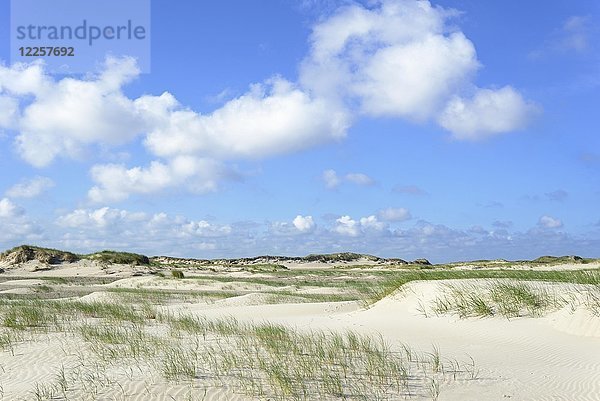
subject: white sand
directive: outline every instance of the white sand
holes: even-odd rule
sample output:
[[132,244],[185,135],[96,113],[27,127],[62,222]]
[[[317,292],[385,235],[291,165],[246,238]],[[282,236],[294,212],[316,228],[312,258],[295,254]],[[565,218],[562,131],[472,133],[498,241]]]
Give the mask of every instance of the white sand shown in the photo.
[[[265,286],[257,284],[206,283],[190,280],[159,280],[155,277],[131,277],[131,267],[110,266],[109,272],[123,278],[105,287],[189,290],[222,290],[229,285],[229,289],[258,292],[213,302],[173,305],[167,308],[174,312],[187,312],[208,317],[232,316],[243,321],[273,321],[299,329],[350,330],[366,333],[380,333],[392,344],[404,343],[426,352],[437,346],[443,357],[465,361],[472,357],[480,371],[476,379],[444,382],[439,397],[440,401],[504,401],[508,400],[531,401],[600,401],[600,318],[581,308],[572,311],[565,308],[541,318],[518,318],[509,320],[502,317],[463,319],[453,316],[424,316],[420,309],[441,293],[444,282],[412,282],[396,293],[365,309],[358,302],[338,302],[265,305],[267,294],[258,294]],[[31,389],[33,384],[54,380],[60,366],[76,370],[79,358],[86,358],[83,347],[79,347],[77,338],[68,334],[49,334],[34,342],[21,343],[16,347],[14,357],[7,349],[0,354],[0,386],[10,400],[32,399]],[[142,369],[129,374],[117,369],[101,373],[114,389],[97,399],[118,400],[153,400],[184,399],[189,394],[206,401],[245,399],[226,388],[209,388],[204,399],[204,389],[152,378],[148,384],[148,372]],[[41,273],[46,275],[106,276],[107,268],[92,264],[76,266],[63,266]],[[5,273],[29,277],[33,280],[11,281],[10,285],[19,291],[44,283],[33,279],[36,273],[22,269]],[[101,291],[84,296],[81,300],[109,300],[110,294]],[[82,389],[78,399],[92,399],[90,389]],[[565,292],[571,291],[569,285],[561,285]],[[576,265],[580,268],[592,267],[588,265]]]
[[364,310],[355,302],[275,305],[240,305],[230,299],[222,302],[218,308],[199,304],[186,307],[189,311],[211,317],[233,316],[241,320],[263,321],[267,320],[285,324],[300,329],[352,330],[368,333],[381,333],[389,342],[404,343],[428,353],[436,344],[444,357],[465,361],[472,357],[481,371],[478,379],[449,383],[443,386],[439,399],[451,401],[538,400],[591,401],[600,399],[600,318],[591,316],[587,311],[576,311],[573,315],[565,309],[542,318],[519,318],[509,320],[505,318],[459,319],[453,316],[425,317],[419,310],[420,306],[440,293],[443,282],[412,282],[400,293],[389,297]]

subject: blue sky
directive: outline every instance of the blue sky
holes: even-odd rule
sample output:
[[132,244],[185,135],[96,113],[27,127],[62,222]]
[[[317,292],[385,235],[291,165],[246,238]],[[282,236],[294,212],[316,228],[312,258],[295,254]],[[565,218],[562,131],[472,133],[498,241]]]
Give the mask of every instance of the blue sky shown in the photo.
[[[107,248],[180,256],[219,257],[349,251],[412,259],[423,256],[434,261],[483,258],[530,258],[545,254],[577,254],[600,257],[600,140],[598,136],[600,95],[600,6],[597,2],[441,1],[388,0],[371,2],[276,0],[260,3],[231,0],[218,2],[152,1],[151,72],[143,75],[129,55],[98,55],[98,67],[85,75],[52,75],[41,64],[10,65],[8,24],[0,25],[0,249],[26,242],[84,252]],[[9,21],[9,5],[2,1],[0,20]]]

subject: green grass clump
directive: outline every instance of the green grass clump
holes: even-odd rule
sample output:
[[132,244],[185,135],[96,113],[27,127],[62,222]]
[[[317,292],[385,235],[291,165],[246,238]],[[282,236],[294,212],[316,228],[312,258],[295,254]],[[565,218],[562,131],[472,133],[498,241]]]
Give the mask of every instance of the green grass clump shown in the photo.
[[580,263],[584,264],[589,263],[594,261],[594,259],[584,258],[574,255],[568,256],[542,256],[531,261],[532,263],[539,264],[548,264],[553,265],[551,264],[572,263]]
[[355,261],[364,258],[371,260],[376,260],[380,259],[371,255],[360,254],[348,252],[341,252],[343,253],[321,254],[311,254],[302,258],[304,261],[311,262],[323,262],[327,263],[336,262],[346,262]]
[[189,333],[206,335],[207,331],[207,326],[203,319],[194,316],[188,315],[184,315],[177,318],[168,318],[170,324],[173,329],[181,331],[185,331]]
[[31,329],[36,330],[46,331],[49,327],[57,325],[57,317],[50,311],[46,308],[43,307],[43,301],[31,301],[28,300],[17,303],[3,313],[1,320],[3,326],[11,329],[22,330],[27,330]]
[[433,300],[432,304],[434,312],[438,314],[454,313],[463,318],[470,317],[503,316],[508,318],[523,317],[538,317],[566,305],[568,301],[551,289],[533,283],[496,281],[491,283],[477,284],[449,284],[445,286],[444,294]]
[[600,318],[600,285],[595,285],[586,295],[585,304],[588,310],[595,316]]
[[183,271],[179,270],[173,270],[171,271],[172,277],[173,277],[177,279],[181,279],[185,278]]
[[162,357],[162,373],[165,378],[170,381],[187,380],[195,379],[197,375],[197,355],[187,349],[176,346],[170,346],[164,350]]
[[107,344],[123,344],[127,342],[128,338],[127,331],[122,328],[113,326],[106,326],[98,325],[84,324],[78,329],[85,341],[92,341],[97,340]]
[[396,399],[414,391],[411,385],[421,386],[419,377],[410,378],[410,363],[422,369],[426,367],[432,375],[442,375],[441,356],[436,348],[437,359],[410,351],[410,362],[404,352],[395,351],[379,336],[364,335],[353,332],[344,333],[315,331],[301,332],[288,327],[272,323],[256,324],[242,323],[232,318],[213,320],[191,316],[161,316],[174,330],[181,330],[193,335],[202,334],[202,340],[190,346],[179,348],[174,344],[164,352],[162,370],[164,377],[170,380],[184,378],[191,379],[201,371],[203,376],[210,377],[217,376],[220,381],[240,390],[248,395],[262,399],[283,400]]
[[289,269],[285,266],[280,264],[266,263],[260,264],[252,264],[243,266],[244,270],[254,273],[261,273],[276,272]]
[[150,261],[148,257],[144,255],[134,253],[114,251],[112,250],[104,250],[104,251],[86,255],[83,256],[87,259],[94,260],[109,264],[116,264],[143,265],[149,265]]
[[[432,378],[444,384],[451,376],[444,379],[445,361],[436,347],[431,354],[418,354],[405,348],[394,348],[380,336],[344,332],[302,331],[271,323],[244,323],[233,318],[209,319],[200,315],[177,315],[159,311],[146,304],[41,300],[0,300],[0,347],[13,352],[21,341],[33,341],[38,332],[55,331],[65,333],[78,344],[73,353],[81,356],[75,367],[64,366],[53,382],[39,384],[32,392],[33,396],[47,397],[45,389],[53,388],[53,398],[82,399],[71,389],[80,388],[94,399],[108,399],[110,388],[116,384],[103,373],[108,369],[123,369],[123,373],[132,381],[134,375],[158,374],[164,379],[179,384],[202,382],[207,387],[228,387],[234,391],[258,399],[285,400],[384,400],[401,399],[421,391]],[[452,362],[453,376],[467,369],[458,367],[458,363]]]
[[461,318],[472,317],[482,317],[494,315],[494,311],[486,298],[479,294],[463,288],[459,288],[452,286],[448,290],[444,296],[436,298],[433,302],[433,308],[436,314],[442,314],[457,313]]

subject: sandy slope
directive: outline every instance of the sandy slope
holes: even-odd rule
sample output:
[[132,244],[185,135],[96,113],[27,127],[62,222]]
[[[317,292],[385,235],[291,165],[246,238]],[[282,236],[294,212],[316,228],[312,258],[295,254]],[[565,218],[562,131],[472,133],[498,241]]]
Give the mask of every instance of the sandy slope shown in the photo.
[[[113,401],[119,400],[136,401],[194,400],[217,401],[236,401],[245,399],[226,387],[215,387],[205,388],[200,385],[192,385],[184,383],[170,383],[155,374],[151,368],[142,364],[132,367],[109,367],[92,363],[85,349],[76,338],[62,334],[50,334],[16,348],[14,356],[0,355],[1,366],[0,387],[3,400],[36,400],[35,385],[38,384],[40,392],[50,387],[46,383],[56,383],[62,368],[66,373],[69,383],[78,382],[77,387],[69,386],[68,400]],[[42,399],[66,400],[59,389],[52,398],[41,397]]]
[[[393,345],[404,343],[428,353],[434,345],[440,348],[442,357],[467,362],[472,357],[479,372],[476,378],[442,383],[439,400],[454,401],[538,400],[567,401],[600,400],[600,319],[582,309],[571,311],[565,308],[541,318],[521,318],[509,320],[504,318],[460,319],[454,316],[424,316],[421,309],[440,293],[445,282],[411,282],[399,292],[382,300],[365,310],[358,302],[303,303],[295,304],[265,304],[265,294],[259,294],[263,286],[255,284],[243,284],[244,290],[258,292],[217,301],[180,304],[165,307],[174,312],[187,312],[208,317],[233,316],[244,321],[272,321],[288,325],[298,329],[353,330],[366,333],[380,333]],[[17,345],[14,357],[7,350],[0,354],[0,387],[9,399],[32,399],[31,384],[53,380],[61,366],[75,370],[81,358],[86,358],[85,348],[78,346],[76,337],[66,334],[46,334],[35,342]],[[204,389],[166,382],[158,378],[149,377],[147,371],[141,370],[132,373],[116,370],[99,373],[98,383],[106,382],[115,388],[104,395],[107,400],[150,400],[185,399],[189,393],[196,399],[204,399]],[[224,284],[172,282],[173,287],[160,285],[153,277],[131,277],[131,267],[111,266],[109,272],[119,277],[128,277],[110,284],[105,287],[154,288],[185,290],[211,289],[221,290]],[[43,275],[107,275],[107,269],[93,264],[79,267],[70,266],[44,272]],[[224,388],[207,389],[205,401],[243,399]],[[104,291],[84,296],[81,300],[110,300],[110,295]],[[12,281],[22,289],[42,283],[34,280]],[[36,273],[27,268],[10,274],[34,278]],[[81,389],[81,399],[89,398],[91,389]],[[561,285],[565,292],[571,291],[569,285]],[[81,371],[82,375],[94,372]]]
[[444,282],[412,282],[402,292],[378,302],[366,311],[353,302],[285,305],[244,305],[234,299],[221,301],[218,307],[199,304],[187,307],[190,311],[213,317],[230,315],[243,320],[269,320],[291,325],[297,328],[319,328],[336,330],[350,329],[362,332],[378,332],[393,343],[405,343],[427,352],[436,344],[444,357],[467,361],[472,357],[480,371],[478,379],[444,384],[439,400],[457,401],[506,400],[600,400],[600,319],[577,312],[573,314],[563,310],[541,318],[523,318],[508,320],[504,318],[460,319],[452,316],[424,317],[419,306],[434,298]]

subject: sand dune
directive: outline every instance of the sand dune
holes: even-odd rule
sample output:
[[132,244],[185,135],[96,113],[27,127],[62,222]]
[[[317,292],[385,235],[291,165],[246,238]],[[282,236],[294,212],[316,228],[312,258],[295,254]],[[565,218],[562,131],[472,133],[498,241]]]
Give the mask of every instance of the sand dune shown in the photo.
[[[535,282],[530,285],[565,300],[560,306],[536,316],[509,318],[498,316],[462,318],[453,313],[437,314],[432,305],[451,288],[459,286],[475,291],[489,291],[491,283],[511,283],[510,279],[464,279],[410,282],[391,294],[368,306],[360,299],[335,302],[316,302],[302,296],[308,295],[317,297],[352,293],[345,285],[358,277],[368,284],[380,278],[375,270],[344,270],[334,274],[301,270],[297,273],[304,284],[300,285],[289,272],[282,276],[238,271],[231,273],[218,272],[211,276],[181,279],[151,275],[136,276],[137,267],[112,265],[108,267],[86,262],[75,273],[74,266],[59,266],[42,274],[58,278],[43,279],[28,266],[5,274],[0,290],[12,297],[36,298],[42,288],[49,299],[65,290],[69,301],[138,305],[147,296],[158,312],[171,316],[192,316],[212,320],[232,317],[243,323],[278,323],[302,333],[349,331],[382,337],[394,352],[400,352],[405,344],[418,353],[429,356],[436,348],[440,353],[445,367],[455,361],[463,367],[460,375],[445,374],[439,377],[440,393],[434,395],[424,387],[416,386],[411,394],[396,399],[463,401],[532,400],[600,400],[600,316],[585,306],[585,297],[591,285]],[[68,399],[137,400],[241,400],[252,399],[226,381],[204,380],[200,369],[196,380],[166,380],[153,358],[102,361],[92,343],[82,340],[78,329],[55,331],[35,328],[31,331],[1,331],[0,338],[5,350],[0,354],[0,385],[7,400],[37,399],[36,391],[53,395],[54,399],[65,399],[57,385],[61,371],[69,376]],[[158,323],[152,323],[145,328],[151,336],[168,336],[172,330]],[[84,324],[107,326],[96,318]],[[211,297],[211,293],[226,294],[222,297]],[[6,333],[18,336],[9,340]],[[79,281],[68,281],[69,277],[76,277]]]
[[[438,399],[451,401],[482,400],[600,400],[600,319],[582,310],[571,312],[566,308],[541,318],[519,318],[509,320],[501,317],[462,319],[452,316],[424,316],[421,308],[437,296],[446,282],[415,282],[407,284],[403,290],[378,302],[366,310],[354,302],[274,305],[252,305],[230,300],[223,301],[217,308],[200,305],[185,306],[189,311],[211,317],[232,316],[242,320],[269,320],[302,329],[352,330],[369,333],[380,333],[391,343],[405,343],[427,352],[435,345],[445,357],[466,360],[472,357],[480,371],[477,380],[447,383]],[[569,291],[569,286],[564,285],[564,290]]]

